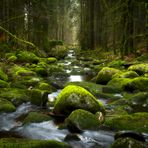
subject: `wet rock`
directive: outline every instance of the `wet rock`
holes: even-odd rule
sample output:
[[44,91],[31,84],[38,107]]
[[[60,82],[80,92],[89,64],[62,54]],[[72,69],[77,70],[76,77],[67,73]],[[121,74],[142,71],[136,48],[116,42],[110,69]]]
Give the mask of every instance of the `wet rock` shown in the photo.
[[30,99],[31,103],[36,105],[45,106],[48,100],[48,95],[50,92],[46,90],[35,89],[31,89],[30,91],[29,89]]
[[79,86],[73,85],[69,85],[63,89],[58,96],[55,103],[54,108],[54,113],[59,114],[69,115],[73,110],[78,109],[83,109],[89,111],[93,113],[96,113],[98,111],[105,112],[104,108],[101,102],[100,102],[89,92],[85,89]]
[[80,141],[81,140],[77,134],[71,133],[67,135],[66,136],[64,139],[64,141],[74,141],[72,140],[76,141]]
[[128,138],[120,138],[115,141],[110,147],[111,148],[130,148],[128,147],[133,148],[147,148],[148,146],[146,143],[141,142],[131,138],[126,137]]
[[146,63],[144,64],[139,64],[133,65],[128,68],[128,70],[131,70],[136,72],[140,75],[144,75],[144,74],[148,73],[148,64]]
[[11,102],[16,106],[17,106],[25,102],[28,102],[30,97],[27,90],[23,89],[13,88],[2,88],[4,89],[0,89],[0,97],[10,101]]
[[118,114],[114,116],[115,115],[106,116],[105,125],[108,126],[113,129],[118,130],[131,130],[139,132],[148,132],[148,114],[147,112],[135,113],[130,115],[126,114],[125,115],[123,114],[120,115],[120,111],[119,114]]
[[0,112],[14,112],[16,109],[16,107],[9,101],[5,99],[0,98]]
[[36,112],[30,112],[26,118],[25,118],[23,122],[24,124],[33,123],[37,123],[45,121],[48,121],[52,119],[51,117],[42,113]]
[[145,142],[145,140],[144,136],[140,133],[132,131],[120,131],[116,133],[114,137],[115,139],[116,140],[120,138],[126,138],[127,137],[132,138],[139,141]]
[[128,99],[129,103],[129,105],[133,108],[134,112],[147,112],[148,110],[148,93],[146,92],[140,92],[134,95],[130,98]]
[[120,70],[113,68],[106,67],[102,68],[102,69],[98,74],[96,78],[96,82],[100,84],[107,84],[107,82],[108,82],[112,79],[113,75],[114,75],[120,72]]
[[93,114],[87,111],[80,109],[73,111],[68,117],[65,122],[66,122],[66,124],[68,128],[71,132],[82,132],[82,131],[87,129],[88,131],[88,129],[91,130],[98,129],[100,124],[101,124],[102,120],[98,118]]
[[65,143],[52,140],[31,140],[25,139],[9,138],[3,138],[5,139],[0,139],[0,147],[3,148],[13,148],[11,147],[16,148],[14,147],[21,148],[42,148],[40,147],[45,148],[51,147],[56,148],[71,148],[71,146]]

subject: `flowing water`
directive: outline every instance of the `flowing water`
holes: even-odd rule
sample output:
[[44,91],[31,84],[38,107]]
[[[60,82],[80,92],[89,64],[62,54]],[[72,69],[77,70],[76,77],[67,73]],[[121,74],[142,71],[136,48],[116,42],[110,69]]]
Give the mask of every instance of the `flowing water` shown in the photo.
[[[42,139],[47,140],[47,139],[60,141],[64,141],[65,137],[70,134],[68,130],[59,130],[57,124],[55,124],[53,120],[39,123],[32,123],[27,125],[23,125],[22,122],[16,119],[20,117],[27,114],[32,111],[38,111],[39,109],[38,107],[33,105],[29,103],[25,103],[21,105],[20,105],[15,112],[11,113],[1,113],[0,116],[0,133],[4,132],[8,132],[8,134],[17,133],[19,136],[32,139]],[[92,131],[86,130],[85,132],[76,135],[79,140],[65,140],[74,148],[92,148],[90,147],[96,148],[94,147],[107,148],[114,140],[114,132],[110,131],[105,131],[101,130],[97,131]],[[63,80],[61,79],[62,83],[65,82],[83,81],[88,79],[84,76],[86,75],[81,75],[79,71],[80,71],[87,67],[83,67],[76,65],[72,65],[71,67],[72,62],[76,60],[75,54],[73,50],[70,50],[67,57],[65,61],[62,61],[65,66],[65,70],[69,75]],[[55,98],[59,94],[61,90],[60,89],[48,95],[48,98],[50,102],[54,102]],[[73,75],[72,71],[77,71],[77,73]],[[105,103],[104,101],[101,102]]]

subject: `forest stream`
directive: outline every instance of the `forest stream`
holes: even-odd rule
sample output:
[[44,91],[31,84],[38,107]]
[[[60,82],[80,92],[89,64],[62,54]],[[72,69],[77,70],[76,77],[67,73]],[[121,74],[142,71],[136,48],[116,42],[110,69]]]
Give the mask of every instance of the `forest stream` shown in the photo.
[[[35,139],[50,140],[64,141],[64,140],[66,136],[67,135],[71,133],[67,130],[65,129],[63,130],[59,130],[57,125],[53,121],[49,121],[38,123],[32,123],[28,125],[24,125],[19,121],[17,121],[17,118],[22,116],[32,111],[38,111],[40,107],[33,105],[28,102],[29,103],[24,103],[17,108],[15,112],[11,113],[1,113],[0,116],[0,131],[2,131],[0,137],[4,137],[8,135],[11,135],[15,137],[23,137],[31,139]],[[106,131],[102,130],[96,131],[86,130],[86,131],[82,133],[77,135],[80,140],[79,141],[75,140],[71,140],[67,142],[74,148],[85,148],[96,147],[107,148],[114,140],[114,132],[112,131]],[[64,64],[67,68],[65,69],[69,75],[70,76],[62,78],[58,77],[54,78],[58,81],[55,83],[71,82],[88,80],[89,78],[88,76],[84,75],[79,75],[80,71],[84,70],[84,68],[80,66],[75,65],[71,66],[71,63],[76,59],[75,54],[73,50],[69,50],[66,60],[59,61]],[[60,89],[48,95],[48,99],[51,101],[54,101],[56,97],[60,92],[61,91]],[[75,70],[77,74],[71,74],[72,70],[74,71]],[[102,100],[103,104],[104,103],[106,101]],[[48,79],[53,79],[53,75],[52,77]]]
[[[111,143],[113,143],[114,139],[115,131],[107,129],[93,130],[86,130],[80,133],[74,134],[70,133],[67,129],[59,129],[58,127],[58,123],[54,120],[46,121],[38,123],[23,124],[21,119],[25,118],[28,113],[34,111],[39,111],[48,113],[48,111],[52,111],[53,107],[52,106],[47,109],[42,109],[38,106],[34,105],[29,102],[22,104],[18,106],[15,112],[9,113],[1,113],[0,116],[0,137],[7,137],[24,138],[31,139],[50,140],[54,140],[62,142],[66,142],[72,146],[74,148],[108,148]],[[68,75],[51,75],[48,77],[48,81],[55,80],[53,84],[55,86],[58,88],[57,91],[53,92],[50,94],[48,94],[48,99],[50,102],[54,102],[56,98],[61,91],[61,85],[64,85],[69,82],[79,82],[88,81],[95,76],[92,72],[91,74],[91,69],[86,66],[82,66],[81,64],[72,64],[75,63],[76,57],[74,50],[73,49],[68,51],[67,57],[63,60],[58,61],[58,64],[63,64],[65,67],[64,71],[65,70]],[[107,99],[102,99],[99,97],[98,99],[102,102],[104,106],[108,104]],[[122,94],[116,92],[115,96],[122,98]],[[148,136],[145,132],[145,137],[147,137]],[[78,62],[81,63],[81,61]]]

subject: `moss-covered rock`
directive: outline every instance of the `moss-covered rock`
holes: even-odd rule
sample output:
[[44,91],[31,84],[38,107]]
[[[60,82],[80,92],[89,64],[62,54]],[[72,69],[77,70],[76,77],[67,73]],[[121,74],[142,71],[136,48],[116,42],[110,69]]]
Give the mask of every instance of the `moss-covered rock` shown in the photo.
[[9,83],[5,81],[1,80],[0,81],[0,88],[5,88],[9,87]]
[[51,147],[56,148],[71,148],[71,146],[62,142],[60,142],[52,140],[32,140],[24,139],[8,138],[2,138],[4,139],[0,139],[0,147],[3,148],[47,148]]
[[54,63],[58,60],[57,59],[53,57],[49,57],[48,59],[47,57],[47,63],[50,63],[48,64],[53,63]]
[[129,70],[137,72],[139,75],[143,75],[147,73],[148,73],[148,64],[146,63],[144,64],[138,64],[130,66],[128,69]]
[[111,80],[113,76],[114,75],[120,72],[120,70],[113,68],[106,67],[102,68],[102,69],[98,74],[96,78],[96,82],[100,84],[107,84],[107,82]]
[[147,112],[148,110],[148,93],[146,92],[140,92],[134,95],[130,98],[128,100],[131,107],[133,108],[134,112]]
[[0,79],[6,81],[8,80],[8,77],[6,73],[0,68]]
[[130,148],[128,147],[133,148],[147,148],[148,146],[148,144],[141,142],[131,138],[127,137],[125,138],[120,138],[118,139],[114,142],[113,143],[110,147],[111,148]]
[[32,90],[29,90],[30,95],[30,99],[31,103],[36,104],[34,105],[39,105],[43,106],[47,104],[46,103],[48,100],[48,95],[50,92],[46,90],[34,89],[30,89]]
[[129,71],[120,73],[114,75],[113,78],[132,78],[139,77],[139,75],[134,71]]
[[18,61],[22,62],[33,63],[37,63],[39,61],[39,57],[36,56],[33,52],[27,51],[19,51],[19,53],[17,55]]
[[131,130],[139,132],[148,132],[148,113],[144,112],[140,112],[142,113],[136,113],[129,115],[122,115],[110,116],[106,116],[105,125],[111,127],[112,129],[121,130]]
[[105,112],[103,105],[89,92],[85,89],[79,86],[72,85],[68,85],[70,86],[65,87],[60,93],[57,98],[54,107],[54,112],[58,114],[60,114],[69,115],[73,110],[78,109],[83,109],[89,111],[93,113],[97,113],[95,112],[100,111]]
[[51,91],[51,85],[50,85],[47,83],[43,82],[39,84],[39,89],[42,90],[46,90]]
[[17,61],[17,57],[14,55],[9,57],[8,57],[7,61],[9,62],[13,62]]
[[9,101],[5,99],[0,98],[0,112],[12,112],[16,110],[15,106]]
[[132,80],[133,79],[125,78],[115,78],[111,80],[106,84],[109,86],[111,86],[117,88],[121,90],[124,90],[126,86],[130,85],[130,84]]
[[85,129],[89,130],[87,129],[91,130],[98,129],[100,124],[101,124],[101,123],[97,117],[93,114],[85,110],[80,109],[76,109],[78,110],[73,111],[68,117],[66,120],[67,127],[68,127],[70,131],[75,132],[76,132],[75,129],[76,128],[82,130],[87,130]]
[[42,113],[36,112],[30,112],[24,120],[23,124],[24,122],[24,124],[33,123],[37,123],[45,121],[47,121],[51,120],[51,117]]
[[137,77],[139,78],[135,78],[130,82],[132,83],[128,83],[130,84],[126,87],[129,88],[131,90],[137,90],[144,91],[148,91],[148,78],[144,77]]
[[24,102],[28,102],[29,100],[29,98],[28,91],[23,89],[11,88],[2,88],[4,89],[0,89],[0,97],[3,98],[4,98],[12,102],[17,106],[23,103]]
[[123,68],[124,66],[127,62],[122,60],[115,60],[111,62],[107,65],[110,67],[117,68]]

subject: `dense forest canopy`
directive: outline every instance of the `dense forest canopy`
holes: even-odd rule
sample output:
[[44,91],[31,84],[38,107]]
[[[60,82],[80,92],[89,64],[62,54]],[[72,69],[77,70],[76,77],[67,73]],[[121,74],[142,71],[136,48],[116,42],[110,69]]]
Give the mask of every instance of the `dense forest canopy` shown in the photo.
[[[49,40],[61,40],[69,44],[79,44],[82,49],[92,49],[101,48],[105,50],[112,50],[115,54],[120,52],[121,56],[126,55],[129,53],[136,53],[140,49],[148,49],[147,32],[148,22],[147,9],[148,5],[146,0],[139,1],[135,0],[113,0],[115,1],[107,0],[21,0],[23,1],[15,0],[1,0],[0,8],[2,13],[0,15],[0,26],[4,28],[13,34],[22,39],[24,39],[33,43],[37,46],[41,48],[46,48]],[[0,40],[12,40],[1,30],[0,36]]]

